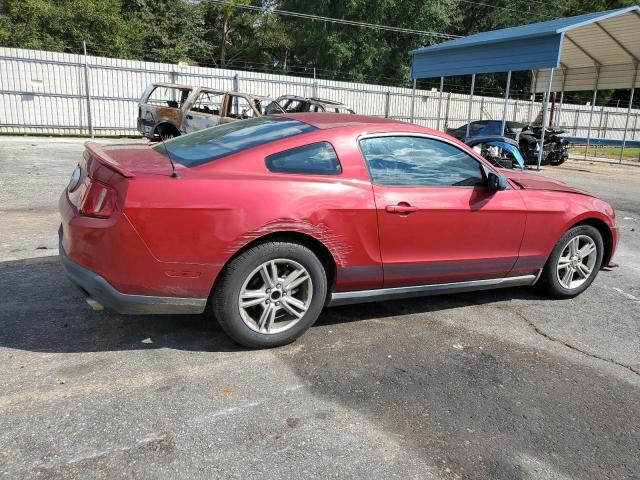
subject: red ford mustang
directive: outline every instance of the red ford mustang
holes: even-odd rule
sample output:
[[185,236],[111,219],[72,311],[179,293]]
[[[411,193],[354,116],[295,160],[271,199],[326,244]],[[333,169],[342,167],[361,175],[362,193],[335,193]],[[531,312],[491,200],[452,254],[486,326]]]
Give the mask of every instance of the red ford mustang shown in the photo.
[[572,297],[585,290],[613,256],[618,240],[614,210],[608,203],[558,181],[529,174],[497,170],[467,147],[445,134],[414,125],[363,116],[332,114],[297,114],[256,118],[211,128],[152,146],[137,145],[100,146],[90,142],[59,202],[62,219],[60,253],[67,275],[96,301],[120,313],[198,313],[210,307],[225,331],[240,344],[252,347],[278,346],[293,341],[314,323],[324,306],[512,286],[537,285],[552,297]]

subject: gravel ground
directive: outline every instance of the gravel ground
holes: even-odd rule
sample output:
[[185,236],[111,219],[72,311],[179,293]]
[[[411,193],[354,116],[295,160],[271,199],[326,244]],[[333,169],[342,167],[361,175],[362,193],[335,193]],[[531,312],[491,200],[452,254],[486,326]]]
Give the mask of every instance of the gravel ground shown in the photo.
[[574,300],[549,301],[524,288],[326,309],[316,326],[294,345],[267,351],[244,351],[229,341],[207,315],[127,317],[89,309],[83,296],[65,279],[57,258],[57,199],[83,149],[81,140],[0,137],[0,213],[4,219],[0,244],[0,359],[3,389],[0,393],[0,474],[5,478],[340,478],[625,479],[640,478],[640,222],[640,169],[574,162],[542,172],[598,194],[616,205],[622,235],[616,269],[601,272],[590,289]]

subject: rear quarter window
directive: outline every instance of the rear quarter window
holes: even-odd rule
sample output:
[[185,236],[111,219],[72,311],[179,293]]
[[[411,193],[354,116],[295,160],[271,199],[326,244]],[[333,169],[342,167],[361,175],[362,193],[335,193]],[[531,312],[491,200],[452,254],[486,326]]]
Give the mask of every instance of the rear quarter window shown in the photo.
[[342,171],[341,166],[336,153],[332,145],[327,142],[320,142],[312,144],[298,147],[271,155],[265,158],[266,167],[272,172],[277,173],[306,174],[331,175],[339,175]]
[[191,89],[182,89],[175,87],[157,86],[148,94],[145,104],[150,105],[176,108],[180,108],[191,92]]
[[172,159],[187,167],[194,167],[212,162],[223,157],[265,144],[316,130],[313,126],[288,118],[277,116],[265,116],[257,118],[233,122],[199,131],[167,141],[153,147],[155,151]]

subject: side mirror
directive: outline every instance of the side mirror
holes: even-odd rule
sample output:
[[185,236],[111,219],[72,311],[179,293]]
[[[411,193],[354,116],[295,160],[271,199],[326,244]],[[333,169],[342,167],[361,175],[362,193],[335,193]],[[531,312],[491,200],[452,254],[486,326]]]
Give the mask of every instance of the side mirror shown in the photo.
[[506,190],[508,184],[506,177],[498,175],[493,172],[489,172],[487,176],[487,188],[492,191]]

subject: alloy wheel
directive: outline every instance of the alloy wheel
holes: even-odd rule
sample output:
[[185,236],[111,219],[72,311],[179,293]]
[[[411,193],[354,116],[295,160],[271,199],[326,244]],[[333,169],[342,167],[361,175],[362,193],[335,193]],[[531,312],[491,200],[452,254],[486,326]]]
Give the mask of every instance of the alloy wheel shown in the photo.
[[556,270],[557,278],[562,287],[571,290],[579,287],[587,281],[593,273],[597,258],[597,249],[595,241],[589,236],[585,235],[580,235],[571,238],[563,248],[557,263]]
[[299,263],[289,259],[275,259],[263,263],[248,275],[240,290],[238,301],[240,315],[245,324],[254,331],[264,334],[274,334],[283,332],[291,328],[302,319],[310,306],[313,295],[313,287],[311,277],[308,271]]

